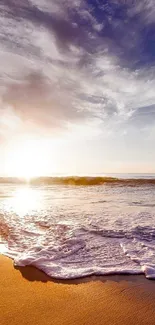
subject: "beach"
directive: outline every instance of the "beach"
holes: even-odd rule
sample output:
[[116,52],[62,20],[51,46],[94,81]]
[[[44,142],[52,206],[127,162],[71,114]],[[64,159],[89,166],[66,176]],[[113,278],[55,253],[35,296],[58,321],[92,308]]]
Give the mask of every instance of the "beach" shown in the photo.
[[4,256],[0,256],[0,325],[15,325],[19,324],[24,325],[28,324],[35,325],[51,325],[65,325],[78,324],[82,325],[93,324],[98,325],[105,324],[109,325],[122,324],[143,324],[154,325],[155,321],[155,282],[148,280],[142,275],[128,276],[130,275],[97,277],[92,277],[69,281],[57,281],[50,278],[42,272],[30,266],[18,268],[13,267],[13,261]]

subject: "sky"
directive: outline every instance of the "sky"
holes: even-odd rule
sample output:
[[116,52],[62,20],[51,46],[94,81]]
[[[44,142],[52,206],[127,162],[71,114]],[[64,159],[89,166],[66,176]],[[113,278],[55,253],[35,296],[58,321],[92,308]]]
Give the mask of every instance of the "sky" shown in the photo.
[[44,175],[50,175],[54,173],[79,174],[142,172],[149,173],[155,172],[155,152],[154,148],[155,138],[155,5],[154,0],[56,0],[0,0],[0,156],[0,174],[14,176],[20,168],[22,174],[33,174],[38,164],[37,173]]

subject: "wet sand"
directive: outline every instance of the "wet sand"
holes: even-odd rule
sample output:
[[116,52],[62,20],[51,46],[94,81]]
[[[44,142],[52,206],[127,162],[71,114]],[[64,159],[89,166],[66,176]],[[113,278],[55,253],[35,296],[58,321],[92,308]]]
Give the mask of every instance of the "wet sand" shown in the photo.
[[107,325],[125,324],[142,325],[155,325],[155,281],[146,280],[144,276],[120,276],[92,277],[81,280],[69,281],[55,281],[50,278],[40,271],[32,267],[18,268],[14,268],[12,260],[0,255],[0,324],[3,325],[61,325]]

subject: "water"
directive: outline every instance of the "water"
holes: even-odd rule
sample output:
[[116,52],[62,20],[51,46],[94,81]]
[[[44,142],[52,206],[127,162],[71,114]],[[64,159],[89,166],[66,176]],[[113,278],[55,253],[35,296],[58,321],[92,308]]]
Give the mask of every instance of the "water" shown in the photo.
[[[80,277],[93,274],[98,275],[120,273],[135,274],[145,273],[147,278],[155,278],[155,190],[154,175],[139,177],[132,175],[133,180],[129,182],[128,181],[106,182],[102,184],[89,186],[78,185],[67,185],[62,182],[58,185],[51,182],[44,182],[44,184],[33,184],[29,185],[23,184],[5,183],[0,183],[0,252],[5,255],[11,257],[18,266],[32,265],[42,270],[50,276],[55,278],[68,279]],[[137,177],[147,181],[145,182],[137,181]]]

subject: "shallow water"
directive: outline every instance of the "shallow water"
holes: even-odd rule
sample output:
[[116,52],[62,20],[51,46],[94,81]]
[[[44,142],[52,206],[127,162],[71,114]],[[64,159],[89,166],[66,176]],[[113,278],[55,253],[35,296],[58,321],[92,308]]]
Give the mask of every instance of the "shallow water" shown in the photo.
[[148,278],[155,278],[155,185],[151,183],[141,184],[137,183],[133,184],[125,184],[121,182],[117,184],[109,183],[96,186],[79,186],[59,184],[47,185],[0,184],[0,252],[14,259],[14,263],[19,266],[33,265],[42,270],[52,277],[64,279],[80,277],[93,274],[99,275],[115,273],[129,273],[134,274],[145,273]]

